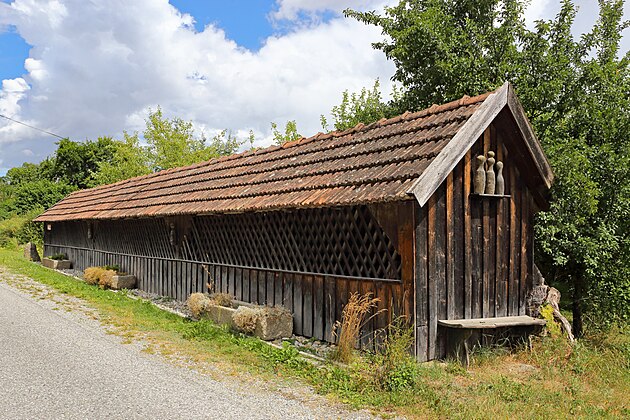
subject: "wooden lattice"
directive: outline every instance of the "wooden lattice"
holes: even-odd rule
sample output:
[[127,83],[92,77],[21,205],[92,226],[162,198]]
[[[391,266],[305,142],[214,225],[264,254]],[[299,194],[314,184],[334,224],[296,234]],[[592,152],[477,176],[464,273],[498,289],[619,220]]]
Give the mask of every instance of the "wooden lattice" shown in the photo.
[[190,231],[183,241],[183,256],[187,259],[198,261],[273,269],[358,277],[400,279],[400,257],[391,241],[365,206],[311,209],[285,212],[248,213],[228,215],[194,217]]

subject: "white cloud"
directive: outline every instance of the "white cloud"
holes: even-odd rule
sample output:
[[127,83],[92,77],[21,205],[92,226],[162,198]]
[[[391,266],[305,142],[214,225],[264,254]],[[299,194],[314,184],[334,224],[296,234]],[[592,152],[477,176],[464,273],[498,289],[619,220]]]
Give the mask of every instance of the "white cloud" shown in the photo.
[[541,19],[548,18],[548,14],[547,9],[551,2],[551,0],[531,0],[531,1],[524,14],[525,21],[528,27],[533,27],[534,22]]
[[280,20],[284,19],[291,20],[295,20],[299,18],[301,14],[310,15],[312,16],[324,11],[330,11],[339,13],[348,8],[359,10],[369,10],[382,9],[384,4],[393,4],[398,2],[390,0],[389,1],[381,0],[323,0],[276,0],[277,9],[271,15],[273,19]]
[[[165,0],[114,0],[106,2],[71,0],[42,2],[35,0],[17,0],[10,4],[0,3],[0,24],[13,25],[26,42],[33,46],[25,63],[26,75],[22,78],[3,81],[0,97],[0,108],[13,117],[78,141],[104,135],[120,136],[122,131],[142,130],[148,109],[160,105],[167,116],[177,116],[191,120],[210,137],[218,130],[228,128],[244,134],[253,129],[258,136],[269,141],[270,121],[281,123],[295,119],[302,134],[309,135],[319,131],[319,115],[338,103],[343,89],[357,90],[364,86],[371,86],[377,76],[387,90],[394,66],[369,44],[381,37],[379,30],[342,17],[305,28],[298,28],[285,35],[270,37],[258,52],[250,52],[231,41],[220,28],[210,25],[202,32],[194,31],[190,15],[183,15]],[[41,133],[0,120],[0,147],[19,138],[30,149],[29,141],[42,138]],[[14,156],[5,156],[5,166],[25,157],[16,148]],[[49,138],[50,150],[55,139]]]

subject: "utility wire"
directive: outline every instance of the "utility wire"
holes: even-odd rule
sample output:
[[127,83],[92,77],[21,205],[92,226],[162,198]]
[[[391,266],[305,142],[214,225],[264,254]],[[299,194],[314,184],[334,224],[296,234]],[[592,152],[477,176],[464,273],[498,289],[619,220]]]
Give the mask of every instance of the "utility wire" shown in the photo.
[[48,131],[30,125],[20,121],[14,119],[0,113],[0,117],[2,117],[6,119],[22,125],[31,128],[58,138],[60,139],[64,139],[64,137],[58,135]]

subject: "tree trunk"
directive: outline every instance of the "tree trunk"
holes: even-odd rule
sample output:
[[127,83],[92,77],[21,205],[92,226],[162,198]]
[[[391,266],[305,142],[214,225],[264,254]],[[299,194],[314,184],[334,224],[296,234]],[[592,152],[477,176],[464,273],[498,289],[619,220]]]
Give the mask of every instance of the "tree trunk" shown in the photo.
[[572,312],[573,312],[573,333],[576,338],[582,337],[583,332],[583,308],[584,288],[583,279],[580,277],[574,277],[574,280]]

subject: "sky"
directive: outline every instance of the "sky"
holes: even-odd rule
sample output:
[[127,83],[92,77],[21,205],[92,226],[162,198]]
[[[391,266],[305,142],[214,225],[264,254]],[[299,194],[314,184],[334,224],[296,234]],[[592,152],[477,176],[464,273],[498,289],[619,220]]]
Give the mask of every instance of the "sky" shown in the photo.
[[[271,121],[283,126],[287,120],[296,120],[300,134],[309,136],[321,131],[320,116],[339,103],[344,90],[355,91],[371,86],[379,79],[385,95],[389,94],[394,66],[382,53],[371,48],[371,43],[382,38],[379,29],[342,17],[343,9],[380,10],[393,0],[94,0],[0,0],[0,114],[78,142],[106,135],[121,139],[123,131],[142,132],[148,112],[160,106],[167,117],[178,117],[193,121],[196,131],[209,137],[226,128],[244,139],[252,129],[256,137],[256,147],[271,144]],[[0,175],[24,162],[38,162],[55,151],[57,138],[0,117]],[[530,26],[535,19],[551,19],[560,8],[557,0],[532,0],[525,16]],[[575,26],[576,35],[589,30],[597,16],[597,2],[593,0],[575,0],[580,7]],[[630,37],[627,30],[622,44],[625,51],[630,47]],[[630,17],[630,5],[625,5],[626,17]]]

